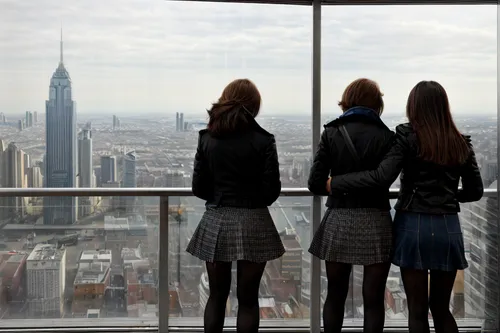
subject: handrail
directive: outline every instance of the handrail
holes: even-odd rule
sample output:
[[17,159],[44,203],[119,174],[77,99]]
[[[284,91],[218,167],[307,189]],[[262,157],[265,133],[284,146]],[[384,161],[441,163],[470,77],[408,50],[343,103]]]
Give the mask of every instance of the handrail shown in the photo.
[[[497,0],[322,0],[321,4],[325,6],[343,6],[347,5],[351,6],[358,5],[414,5],[426,5],[430,6],[435,5],[493,5],[497,4]],[[250,3],[257,4],[282,5],[292,5],[311,6],[314,0],[170,0],[173,1],[189,1],[198,2],[202,1],[217,2]]]
[[[148,196],[160,197],[165,196],[183,196],[181,197],[193,196],[191,188],[172,188],[160,187],[156,188],[142,187],[137,188],[0,188],[0,197],[41,197],[64,196],[78,197],[95,196],[137,196],[141,197]],[[281,192],[281,196],[301,197],[305,196],[308,197],[314,195],[306,188],[283,188]],[[497,189],[485,189],[483,197],[495,197],[497,193]],[[390,188],[390,198],[396,198],[399,191],[399,188]]]

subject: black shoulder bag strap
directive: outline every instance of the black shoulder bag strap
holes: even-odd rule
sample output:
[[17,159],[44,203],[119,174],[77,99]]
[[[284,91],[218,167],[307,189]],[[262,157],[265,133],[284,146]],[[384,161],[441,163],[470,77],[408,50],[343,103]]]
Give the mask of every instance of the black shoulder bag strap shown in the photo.
[[354,145],[348,132],[344,125],[340,125],[339,128],[340,132],[344,138],[346,145],[355,161],[356,164],[358,164],[360,160],[359,156]]

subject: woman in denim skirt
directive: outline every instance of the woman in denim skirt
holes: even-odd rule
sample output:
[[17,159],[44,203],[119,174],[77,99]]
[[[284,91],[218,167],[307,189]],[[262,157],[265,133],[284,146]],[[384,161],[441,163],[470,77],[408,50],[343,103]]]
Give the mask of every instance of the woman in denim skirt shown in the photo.
[[[400,267],[409,309],[409,332],[429,333],[428,311],[430,307],[436,332],[451,333],[458,332],[457,324],[448,308],[457,271],[465,269],[468,265],[465,257],[463,237],[457,213],[460,209],[459,203],[479,200],[483,194],[483,184],[469,136],[462,135],[455,126],[451,113],[448,98],[445,90],[439,83],[432,81],[422,81],[413,88],[408,98],[406,110],[409,123],[397,126],[393,147],[375,170],[358,172],[333,177],[326,183],[331,192],[350,193],[372,187],[377,188],[391,186],[401,172],[401,187],[395,208],[396,212],[394,223],[394,245],[392,262]],[[430,270],[430,291],[428,288]],[[462,189],[458,189],[461,180]]]

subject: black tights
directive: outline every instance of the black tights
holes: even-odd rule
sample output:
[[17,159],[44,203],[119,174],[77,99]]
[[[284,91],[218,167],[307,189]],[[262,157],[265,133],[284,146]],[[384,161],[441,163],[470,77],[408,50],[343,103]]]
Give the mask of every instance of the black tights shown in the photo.
[[[246,261],[237,261],[237,297],[238,301],[237,328],[237,333],[258,333],[260,317],[258,300],[260,283],[266,264],[266,263],[257,263]],[[204,333],[221,333],[223,329],[225,316],[226,304],[229,295],[231,284],[231,274],[232,262],[206,262],[210,291],[210,295],[205,308],[204,317]]]
[[[390,267],[390,263],[382,263],[364,266],[363,289],[364,315],[364,333],[379,333],[383,332],[385,320],[385,303],[384,301],[386,282]],[[352,266],[353,265],[333,262],[326,262],[326,270],[328,282],[328,292],[323,311],[324,333],[340,333],[342,330],[344,315],[345,303],[349,289],[349,282]]]
[[401,268],[401,271],[408,304],[409,316],[409,333],[429,333],[428,313],[430,308],[434,323],[435,333],[458,333],[457,325],[449,309],[451,296],[452,291],[456,275],[456,271],[450,272],[430,270],[430,288],[429,290],[428,271]]

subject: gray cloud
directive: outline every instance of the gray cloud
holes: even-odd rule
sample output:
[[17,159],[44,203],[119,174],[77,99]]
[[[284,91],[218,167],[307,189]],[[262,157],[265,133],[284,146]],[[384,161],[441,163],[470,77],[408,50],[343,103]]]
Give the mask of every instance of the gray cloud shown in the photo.
[[[265,105],[276,112],[296,111],[309,112],[312,35],[312,10],[307,7],[225,4],[152,0],[75,0],[68,2],[57,0],[20,1],[15,0],[0,0],[2,28],[0,34],[0,111],[21,111],[27,109],[41,109],[48,90],[48,79],[57,65],[60,22],[64,24],[65,62],[73,79],[80,112],[95,110],[132,112],[144,107],[153,111],[175,109],[202,109],[215,98],[228,80],[240,76],[255,78],[265,97]],[[400,109],[408,90],[421,78],[436,78],[449,83],[451,96],[457,96],[459,110],[466,111],[478,102],[468,104],[460,90],[473,91],[484,102],[482,108],[493,110],[497,102],[491,82],[496,82],[496,8],[485,6],[385,6],[381,7],[365,6],[341,7],[333,6],[324,8],[323,27],[324,108],[333,108],[346,83],[359,76],[371,76],[380,81],[394,109]]]

